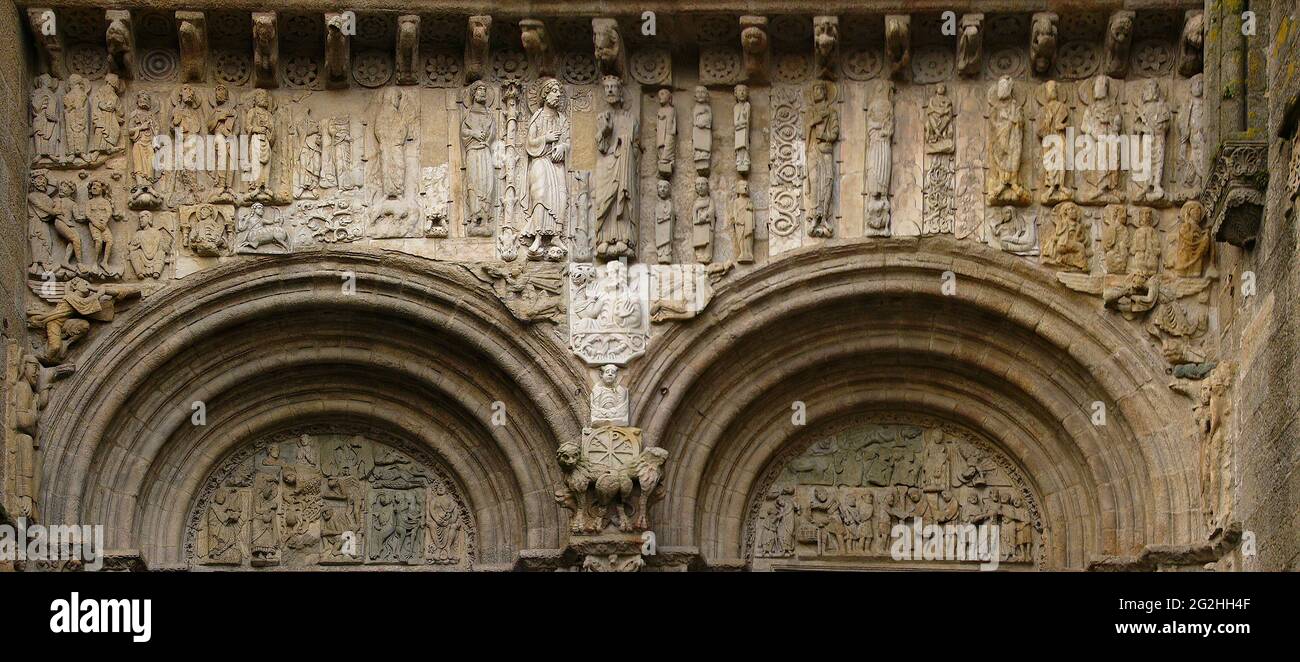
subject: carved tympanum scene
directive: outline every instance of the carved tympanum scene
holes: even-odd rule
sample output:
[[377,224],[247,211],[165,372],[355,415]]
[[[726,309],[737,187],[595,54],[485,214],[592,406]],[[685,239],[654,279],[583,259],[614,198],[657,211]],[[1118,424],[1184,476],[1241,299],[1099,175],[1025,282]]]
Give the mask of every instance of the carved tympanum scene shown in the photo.
[[[753,546],[748,551],[759,565],[794,568],[803,563],[873,560],[885,564],[892,564],[893,526],[915,524],[958,527],[986,525],[997,537],[998,561],[1014,564],[1038,564],[1043,529],[1038,503],[1018,468],[986,441],[954,426],[883,423],[861,417],[819,433],[811,443],[796,444],[767,472],[751,506],[747,535]],[[974,553],[968,557],[972,564],[980,561]]]
[[321,566],[433,566],[466,570],[474,557],[475,527],[458,488],[434,459],[407,452],[367,434],[326,429],[278,434],[242,448],[226,459],[208,479],[187,520],[186,547],[190,561],[201,566],[303,569]]
[[[694,438],[656,439],[669,425],[653,407],[677,404],[696,418],[693,392],[644,374],[676,371],[674,354],[713,326],[787,311],[757,292],[819,271],[818,256],[841,261],[857,247],[886,250],[889,270],[926,251],[984,261],[966,282],[1044,280],[1013,295],[1084,321],[1128,343],[1105,350],[1121,364],[1130,346],[1193,401],[1207,449],[1200,464],[1205,520],[1221,525],[1227,505],[1222,417],[1210,415],[1232,378],[1216,366],[1216,238],[1230,181],[1211,174],[1204,133],[1203,11],[1172,1],[1159,9],[981,13],[725,14],[693,10],[646,25],[642,14],[530,16],[522,6],[480,16],[428,11],[26,8],[36,61],[30,92],[28,341],[7,367],[16,410],[6,486],[25,517],[41,515],[42,412],[68,376],[81,394],[124,316],[189,314],[182,292],[270,267],[328,270],[332,282],[293,296],[369,293],[355,314],[415,315],[409,301],[451,299],[455,308],[372,340],[398,342],[428,327],[467,337],[465,371],[384,357],[382,370],[408,370],[440,388],[477,369],[500,391],[468,389],[490,415],[515,391],[555,386],[482,427],[511,460],[483,476],[523,472],[547,485],[483,490],[528,512],[493,537],[525,566],[636,570],[676,454]],[[251,439],[220,459],[188,510],[182,565],[196,569],[338,567],[469,568],[476,562],[474,486],[420,447],[361,428],[316,428]],[[777,449],[743,517],[746,541],[729,554],[755,567],[886,562],[889,527],[916,517],[938,524],[999,524],[1004,564],[1042,567],[1053,532],[1030,483],[1001,439],[945,424],[865,420]],[[550,531],[564,532],[570,556],[527,555],[513,536],[541,545]],[[372,258],[411,286],[376,298],[389,281],[350,270]],[[1089,545],[1115,549],[1113,522],[1089,528]],[[346,342],[330,337],[320,355],[345,364]],[[561,440],[519,442],[547,425],[566,432]],[[1052,410],[1079,437],[1073,410]],[[1001,292],[980,294],[979,307],[995,306]],[[1161,527],[1123,522],[1143,536]],[[1089,355],[1088,370],[1115,375]],[[696,365],[682,379],[716,374]],[[719,334],[737,343],[751,328]],[[771,342],[803,342],[775,331]]]

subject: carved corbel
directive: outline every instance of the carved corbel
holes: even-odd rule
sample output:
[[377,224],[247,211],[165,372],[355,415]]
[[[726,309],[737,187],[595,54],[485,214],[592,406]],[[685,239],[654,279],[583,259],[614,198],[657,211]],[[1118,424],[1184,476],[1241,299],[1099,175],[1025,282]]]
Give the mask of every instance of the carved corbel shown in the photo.
[[1057,14],[1049,12],[1033,13],[1032,22],[1030,52],[1034,72],[1039,75],[1045,75],[1050,71],[1054,63],[1057,51],[1058,31],[1057,24],[1059,18]]
[[350,67],[350,34],[354,15],[344,12],[325,12],[325,29],[326,33],[325,46],[324,80],[326,89],[339,89],[348,87]]
[[1245,248],[1251,247],[1256,240],[1262,220],[1269,175],[1267,164],[1268,144],[1262,140],[1225,140],[1219,150],[1205,187],[1200,196],[1200,201],[1209,214],[1211,228],[1216,240]]
[[417,65],[419,61],[419,40],[420,16],[412,15],[399,15],[395,57],[396,81],[398,85],[413,85],[418,82]]
[[1202,72],[1203,68],[1203,51],[1205,31],[1204,14],[1203,10],[1190,10],[1185,13],[1185,21],[1180,42],[1179,73],[1185,77],[1190,77]]
[[176,11],[175,16],[178,32],[181,80],[185,82],[204,82],[206,75],[208,49],[205,14],[200,11]]
[[956,68],[960,74],[969,77],[979,75],[983,55],[982,40],[982,26],[985,14],[979,13],[963,15],[960,22],[956,64]]
[[134,79],[135,68],[134,45],[134,39],[131,15],[129,10],[106,10],[105,19],[107,24],[106,35],[106,43],[109,59],[109,70],[124,80]]
[[814,57],[816,77],[825,80],[834,80],[837,76],[839,49],[839,20],[837,16],[815,16],[813,20],[814,30]]
[[492,17],[487,15],[475,15],[468,18],[467,34],[465,52],[465,82],[469,83],[483,78],[488,64],[489,41]]
[[61,80],[67,78],[67,71],[63,58],[63,49],[62,36],[58,28],[56,16],[53,9],[45,8],[31,8],[27,10],[30,28],[35,39],[39,58],[44,71],[48,73],[55,78]]
[[522,45],[528,56],[533,69],[540,76],[551,77],[555,75],[554,57],[550,41],[544,23],[537,19],[524,19],[519,22]]
[[900,78],[910,63],[910,15],[886,15],[886,54],[889,62],[891,78]]
[[771,58],[767,29],[768,21],[766,16],[740,16],[741,33],[740,34],[746,82],[753,83],[765,82],[768,78]]
[[626,55],[622,39],[616,19],[610,18],[593,18],[592,22],[595,47],[595,55],[602,74],[607,75],[612,75],[624,78]]
[[274,88],[278,86],[277,72],[278,59],[277,13],[273,12],[252,12],[253,62],[253,80],[256,88]]
[[1126,76],[1129,66],[1129,57],[1134,26],[1135,12],[1130,10],[1118,10],[1111,15],[1106,33],[1104,53],[1104,70],[1106,74],[1113,77],[1122,78]]

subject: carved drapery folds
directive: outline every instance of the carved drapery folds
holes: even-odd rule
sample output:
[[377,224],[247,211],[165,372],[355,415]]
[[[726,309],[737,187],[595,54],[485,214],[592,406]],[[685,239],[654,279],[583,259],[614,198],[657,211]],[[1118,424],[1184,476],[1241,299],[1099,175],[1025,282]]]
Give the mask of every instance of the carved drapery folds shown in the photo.
[[963,562],[977,563],[996,552],[999,563],[1042,564],[1044,530],[1039,500],[1015,465],[991,443],[960,428],[933,421],[878,420],[859,417],[824,430],[812,443],[800,442],[774,460],[751,497],[746,528],[746,555],[756,567],[797,567],[802,562],[910,563],[931,561],[891,559],[894,526],[906,526],[911,537],[913,524],[947,527],[947,536],[965,528]]
[[334,565],[395,565],[468,569],[475,557],[476,532],[472,513],[459,488],[437,459],[399,439],[365,430],[326,426],[311,426],[248,443],[223,460],[209,476],[187,521],[184,553],[190,565],[303,568]]

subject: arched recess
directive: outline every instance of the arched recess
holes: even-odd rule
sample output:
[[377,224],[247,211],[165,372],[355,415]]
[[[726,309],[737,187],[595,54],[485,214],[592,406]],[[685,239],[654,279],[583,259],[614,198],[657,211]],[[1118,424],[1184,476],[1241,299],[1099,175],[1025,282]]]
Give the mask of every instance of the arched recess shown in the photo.
[[[1023,470],[1042,499],[1049,542],[1046,567],[1082,568],[1098,554],[1135,552],[1145,544],[1187,542],[1199,536],[1194,467],[1195,449],[1188,405],[1167,388],[1163,360],[1135,326],[1099,309],[1097,302],[1059,286],[1050,272],[998,251],[943,238],[833,243],[798,252],[721,285],[706,310],[690,324],[665,329],[651,355],[634,367],[630,387],[636,407],[635,424],[670,451],[665,497],[654,518],[663,545],[696,546],[709,562],[736,562],[744,557],[745,510],[763,472],[801,430],[792,424],[792,403],[803,403],[809,426],[846,415],[875,411],[905,412],[954,422],[990,440]],[[1105,425],[1092,423],[1097,401],[1105,405]]]
[[[437,458],[462,488],[478,530],[477,562],[486,565],[511,564],[521,548],[557,548],[561,542],[561,513],[551,494],[558,477],[553,458],[558,441],[579,436],[582,369],[544,325],[524,326],[462,267],[391,253],[360,253],[330,250],[237,261],[199,272],[148,298],[99,332],[76,358],[79,368],[48,408],[42,510],[50,521],[104,523],[109,549],[139,549],[153,568],[182,564],[186,519],[209,472],[222,460],[253,440],[306,425],[356,425],[408,440]],[[194,403],[201,402],[207,422],[193,425]],[[496,411],[504,415],[504,426],[492,423]],[[343,287],[355,276],[355,293]]]

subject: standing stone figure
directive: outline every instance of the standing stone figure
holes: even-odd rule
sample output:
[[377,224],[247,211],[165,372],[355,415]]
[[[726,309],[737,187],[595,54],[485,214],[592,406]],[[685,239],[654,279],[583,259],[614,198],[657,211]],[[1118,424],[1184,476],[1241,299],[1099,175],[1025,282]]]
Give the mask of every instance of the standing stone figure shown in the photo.
[[87,202],[83,220],[87,223],[92,242],[91,266],[102,276],[117,276],[121,274],[113,270],[109,263],[111,258],[114,241],[110,225],[111,221],[120,221],[123,216],[115,209],[107,182],[97,179],[92,179],[87,186]]
[[223,159],[220,155],[230,153],[235,141],[237,117],[228,87],[224,84],[218,84],[213,91],[213,108],[207,124],[208,133],[213,136],[218,155],[216,167],[212,172],[212,194],[209,199],[209,203],[227,204],[235,202],[235,196],[233,190],[233,170],[239,165],[232,159]]
[[27,354],[22,357],[17,381],[12,385],[12,406],[15,436],[14,483],[17,506],[13,514],[19,517],[38,518],[37,501],[40,493],[42,470],[42,453],[38,440],[38,430],[41,413],[48,403],[50,392],[54,385],[50,379],[41,379],[45,372],[35,355]]
[[733,259],[738,263],[751,263],[755,260],[753,252],[754,246],[755,218],[753,205],[749,192],[749,182],[744,179],[738,179],[736,183],[736,195],[732,202],[732,211],[731,215],[733,247]]
[[987,131],[987,147],[986,200],[988,205],[1024,205],[1028,203],[1028,193],[1020,183],[1021,158],[1023,141],[1024,118],[1020,102],[1015,96],[1013,79],[1004,75],[991,90],[989,116]]
[[109,73],[105,75],[103,84],[98,87],[90,98],[91,116],[91,136],[89,148],[91,152],[102,154],[115,153],[123,148],[122,133],[123,112],[120,99],[125,87],[117,75]]
[[618,77],[606,76],[603,80],[605,99],[610,107],[596,117],[597,150],[598,154],[595,181],[594,215],[595,219],[595,253],[598,258],[609,259],[635,256],[637,231],[634,192],[637,178],[636,155],[636,139],[639,114],[624,107],[622,83]]
[[713,228],[716,216],[716,208],[711,196],[709,182],[706,177],[701,176],[696,178],[695,188],[696,200],[693,209],[693,222],[692,243],[697,263],[708,264],[713,260]]
[[[1067,184],[1067,165],[1064,161],[1064,152],[1066,132],[1069,122],[1069,108],[1059,97],[1057,81],[1048,81],[1039,88],[1039,100],[1041,111],[1036,131],[1040,146],[1043,145],[1044,163],[1042,186],[1039,199],[1042,204],[1049,205],[1068,200],[1072,197],[1073,193]],[[1049,148],[1058,151],[1056,162],[1050,163],[1047,157]],[[1054,146],[1049,146],[1044,143],[1049,137],[1053,137]]]
[[[203,134],[205,127],[200,108],[201,102],[193,86],[184,83],[178,90],[172,101],[172,115],[170,124],[174,139],[182,144],[192,143]],[[173,194],[176,204],[193,204],[199,201],[197,197],[199,186],[197,169],[183,163],[174,163],[175,170],[173,180]]]
[[56,155],[59,118],[56,91],[57,84],[49,74],[42,74],[36,78],[31,100],[31,129],[33,156],[38,159],[51,158]]
[[497,203],[496,188],[497,175],[494,167],[492,146],[497,138],[497,121],[488,108],[489,89],[485,82],[479,81],[469,86],[463,119],[460,126],[460,133],[464,170],[465,216],[464,220],[467,236],[494,236],[494,208]]
[[1177,156],[1180,166],[1181,180],[1189,196],[1199,194],[1204,182],[1204,83],[1203,74],[1197,74],[1191,78],[1189,95],[1186,108],[1179,116],[1179,151]]
[[712,149],[712,139],[713,117],[708,90],[703,86],[697,86],[694,90],[694,97],[695,103],[692,114],[692,142],[693,158],[697,175],[708,175],[710,170],[710,161]]
[[253,104],[244,114],[242,131],[249,136],[252,165],[252,171],[247,183],[250,200],[267,201],[271,198],[270,183],[271,158],[275,143],[273,114],[270,109],[271,101],[269,93],[264,89],[258,88],[253,93]]
[[749,99],[749,88],[745,85],[737,85],[734,90],[735,103],[733,107],[733,114],[735,161],[736,172],[743,175],[749,172],[751,163],[750,150],[750,137],[751,103]]
[[835,105],[833,84],[823,81],[816,81],[811,88],[811,104],[807,111],[808,122],[806,135],[807,185],[807,192],[809,209],[808,232],[811,237],[828,237],[833,236],[834,194],[837,177],[835,154],[835,147],[840,137],[840,123],[839,112]]
[[562,107],[563,93],[561,84],[556,79],[547,79],[540,87],[540,106],[529,119],[527,151],[530,158],[528,169],[528,186],[531,206],[529,212],[527,226],[521,237],[532,242],[528,249],[528,259],[533,260],[545,259],[558,262],[565,256],[566,250],[555,242],[565,231],[565,213],[568,208],[567,177],[566,165],[571,143],[569,121]]
[[882,87],[880,93],[872,98],[867,109],[867,148],[864,193],[868,198],[865,204],[865,235],[871,237],[890,236],[890,203],[889,199],[892,161],[892,143],[894,132],[893,85],[886,82]]
[[[1113,144],[1114,139],[1122,135],[1122,115],[1113,80],[1102,74],[1093,79],[1091,85],[1085,85],[1081,95],[1088,104],[1080,127],[1094,147]],[[1115,150],[1107,148],[1106,154],[1096,153],[1094,167],[1084,170],[1084,180],[1087,186],[1081,197],[1084,202],[1107,204],[1122,202],[1120,186],[1120,162]]]
[[80,74],[72,74],[68,80],[68,87],[63,97],[63,114],[64,154],[68,161],[75,163],[83,163],[88,141],[87,129],[89,97],[85,80]]
[[671,196],[671,183],[665,179],[659,179],[656,183],[657,200],[655,214],[655,226],[656,254],[659,264],[670,264],[673,260],[672,244],[673,240],[673,228],[675,221],[675,212]]
[[656,141],[658,174],[662,178],[670,178],[674,170],[677,141],[677,119],[671,89],[663,88],[657,92],[657,99],[659,106],[656,115]]
[[1116,275],[1128,273],[1131,247],[1131,239],[1128,223],[1128,215],[1125,205],[1109,205],[1104,208],[1103,215],[1103,225],[1101,235],[1101,242],[1103,254],[1103,265],[1107,274]]
[[299,152],[294,190],[295,199],[318,199],[321,180],[322,152],[323,146],[319,122],[312,117],[308,108],[300,128],[295,130],[299,135]]
[[345,116],[331,118],[327,130],[330,139],[332,156],[330,163],[331,167],[327,168],[328,178],[323,174],[323,187],[335,186],[340,190],[352,190],[358,186],[353,171],[353,144],[351,120]]
[[[1150,147],[1144,151],[1150,165],[1146,169],[1147,181],[1137,181],[1143,187],[1142,198],[1150,203],[1165,199],[1165,192],[1162,184],[1163,179],[1167,132],[1172,116],[1169,107],[1161,97],[1159,85],[1153,78],[1143,84],[1141,102],[1136,109],[1133,130],[1144,142],[1149,137]],[[1134,169],[1135,182],[1139,170]]]
[[406,174],[406,145],[414,140],[416,127],[406,112],[405,94],[397,87],[389,87],[383,91],[380,105],[375,118],[374,136],[379,152],[380,176],[383,194],[387,199],[398,199],[404,195]]

